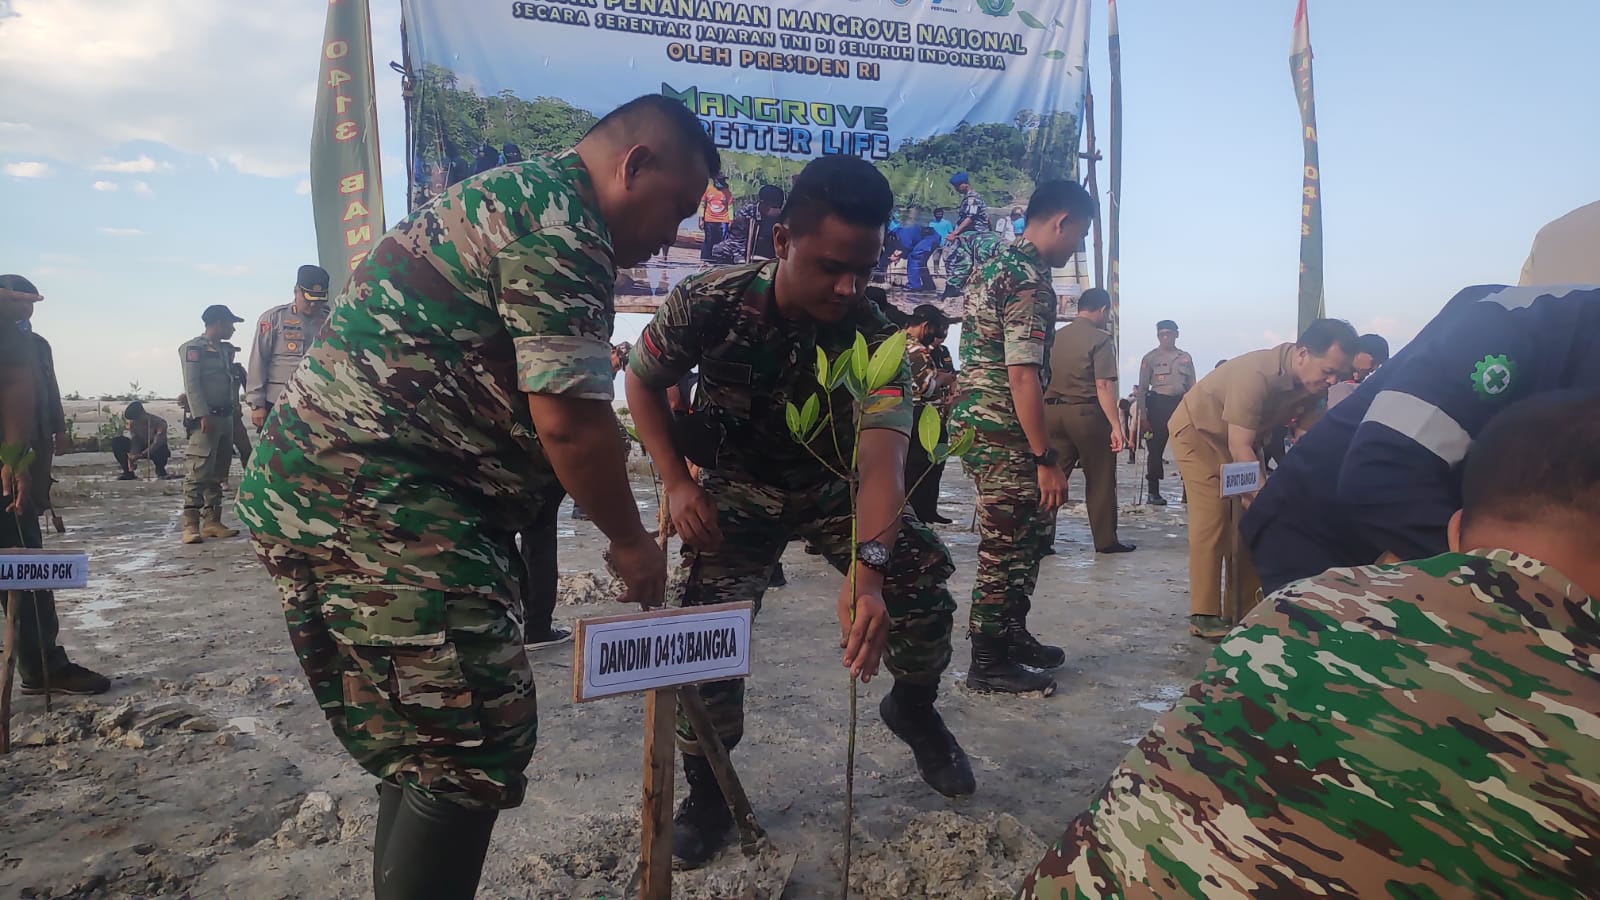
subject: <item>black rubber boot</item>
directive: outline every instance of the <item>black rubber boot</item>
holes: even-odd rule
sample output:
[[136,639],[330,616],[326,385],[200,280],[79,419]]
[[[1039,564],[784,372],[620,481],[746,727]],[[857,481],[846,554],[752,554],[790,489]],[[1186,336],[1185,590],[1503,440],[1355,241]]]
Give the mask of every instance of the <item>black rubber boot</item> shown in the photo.
[[673,819],[672,852],[676,869],[696,869],[705,865],[726,845],[734,823],[731,811],[709,763],[704,757],[684,754],[682,758],[684,774],[689,788],[688,796],[682,801]]
[[896,682],[891,691],[880,703],[880,715],[888,728],[911,748],[920,775],[927,784],[946,797],[969,796],[975,792],[975,779],[968,757],[947,728],[934,705],[937,694],[937,686],[912,685]]
[[392,826],[400,805],[403,790],[398,784],[388,781],[380,781],[376,787],[378,798],[378,806],[373,855],[374,895],[380,898],[384,896],[381,877],[383,860]]
[[1006,637],[1009,642],[1010,659],[1015,663],[1042,669],[1054,669],[1064,664],[1067,656],[1060,647],[1042,644],[1026,627],[1025,616],[1006,621]]
[[475,894],[499,810],[470,808],[447,801],[429,798],[413,787],[403,788],[384,846],[383,860],[375,877],[377,900],[471,900]]
[[1147,502],[1149,505],[1164,506],[1168,504],[1160,492],[1160,482],[1156,480],[1151,480],[1148,483]]
[[788,583],[782,562],[778,561],[773,567],[769,581],[768,588],[783,588],[788,586]]
[[993,635],[976,635],[972,636],[972,661],[967,680],[969,689],[981,692],[1022,694],[1040,692],[1047,696],[1054,692],[1055,682],[1049,675],[1024,667],[1011,658],[1011,640],[1009,634]]

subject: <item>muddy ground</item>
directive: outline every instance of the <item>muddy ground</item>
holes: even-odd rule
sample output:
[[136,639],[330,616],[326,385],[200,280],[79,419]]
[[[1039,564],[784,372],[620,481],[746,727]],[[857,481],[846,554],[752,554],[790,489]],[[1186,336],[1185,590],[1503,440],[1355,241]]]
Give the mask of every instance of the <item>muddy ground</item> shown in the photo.
[[[78,454],[61,461],[56,499],[69,531],[50,545],[89,551],[91,587],[59,595],[64,643],[74,659],[114,677],[109,696],[58,701],[50,714],[39,697],[18,697],[15,752],[0,763],[0,897],[368,897],[374,782],[343,754],[314,706],[286,641],[275,592],[241,537],[185,547],[178,542],[180,481],[114,481],[109,454]],[[1122,538],[1140,545],[1131,555],[1095,556],[1080,505],[1063,511],[1056,555],[1045,560],[1033,616],[1034,631],[1068,650],[1055,697],[1001,700],[968,694],[960,687],[969,655],[962,638],[945,681],[940,708],[973,759],[980,791],[965,801],[945,801],[918,780],[909,752],[877,719],[887,677],[863,688],[856,798],[858,829],[852,896],[1004,898],[1159,712],[1169,708],[1204,660],[1208,646],[1187,636],[1182,506],[1138,506],[1137,471],[1122,466]],[[838,896],[847,700],[832,612],[838,576],[796,543],[784,558],[791,586],[769,594],[756,630],[747,733],[735,761],[775,848],[752,867],[734,849],[705,872],[681,876],[677,897],[759,897],[793,865],[784,898]],[[571,644],[534,654],[543,708],[527,803],[501,817],[479,895],[486,898],[623,897],[637,852],[643,698],[633,696],[575,706],[571,701]],[[964,622],[975,557],[970,485],[951,467],[942,508],[960,523],[940,529],[959,566],[952,584]],[[599,570],[602,541],[589,523],[564,520],[562,561],[570,575]],[[602,599],[604,579],[570,580],[560,619],[619,611]],[[646,479],[635,482],[642,512],[653,522],[656,504]]]

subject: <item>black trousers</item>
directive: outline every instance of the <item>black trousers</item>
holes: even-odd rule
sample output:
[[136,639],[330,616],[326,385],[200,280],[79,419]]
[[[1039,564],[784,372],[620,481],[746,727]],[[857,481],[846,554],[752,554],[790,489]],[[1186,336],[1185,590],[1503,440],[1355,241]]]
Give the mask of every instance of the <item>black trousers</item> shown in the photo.
[[727,237],[728,223],[718,222],[706,222],[704,226],[704,236],[700,254],[702,261],[710,261],[712,248]]
[[[59,623],[52,591],[21,591],[19,609],[12,611],[7,602],[8,592],[0,591],[0,608],[8,615],[18,615],[19,641],[17,662],[22,681],[38,685],[46,672],[58,672],[68,664],[68,658],[63,648],[58,645]],[[42,548],[42,533],[37,517],[2,513],[0,517],[0,549]]]
[[1148,392],[1145,399],[1146,405],[1146,415],[1150,424],[1151,436],[1147,448],[1147,479],[1158,483],[1164,476],[1164,464],[1163,457],[1170,436],[1168,426],[1170,418],[1175,411],[1182,398]]
[[[906,483],[908,503],[920,521],[930,524],[938,515],[937,506],[945,463],[933,464],[913,430],[906,458]],[[940,442],[945,443],[948,438],[946,425],[941,421]],[[916,406],[914,412],[913,422],[920,421],[922,406]]]
[[543,498],[543,503],[532,526],[521,533],[520,557],[522,566],[521,585],[526,641],[539,641],[548,637],[552,625],[559,577],[557,536],[559,507],[566,495],[564,490],[557,488]]
[[[131,440],[125,436],[119,436],[112,439],[112,451],[121,472],[130,472],[134,470],[129,462],[131,451]],[[167,444],[163,443],[150,448],[146,456],[154,465],[157,475],[163,477],[167,475],[166,466],[170,458],[170,450]]]

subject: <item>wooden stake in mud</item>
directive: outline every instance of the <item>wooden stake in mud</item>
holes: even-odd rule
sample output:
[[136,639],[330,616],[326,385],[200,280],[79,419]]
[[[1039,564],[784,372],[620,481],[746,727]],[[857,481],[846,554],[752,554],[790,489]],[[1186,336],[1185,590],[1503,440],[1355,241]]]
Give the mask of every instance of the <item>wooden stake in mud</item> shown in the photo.
[[671,827],[675,770],[674,737],[674,709],[675,689],[648,690],[645,703],[645,738],[642,824],[642,842],[640,900],[668,900],[671,896]]
[[746,856],[754,856],[765,833],[756,820],[753,808],[732,764],[729,754],[715,728],[708,709],[694,684],[678,688],[679,699],[695,733],[696,739],[721,789],[740,832],[742,850]]
[[20,591],[8,591],[7,596],[7,608],[5,632],[0,664],[0,754],[8,754],[10,750],[11,707],[15,658],[19,633]]

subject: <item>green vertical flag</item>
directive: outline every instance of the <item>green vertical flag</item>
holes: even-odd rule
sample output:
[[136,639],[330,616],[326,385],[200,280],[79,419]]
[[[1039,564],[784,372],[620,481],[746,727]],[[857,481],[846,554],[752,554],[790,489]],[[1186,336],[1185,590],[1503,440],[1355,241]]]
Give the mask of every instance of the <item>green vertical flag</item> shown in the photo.
[[1120,212],[1122,121],[1122,100],[1120,78],[1121,50],[1116,0],[1109,0],[1108,39],[1110,74],[1110,114],[1109,119],[1110,141],[1109,152],[1108,277],[1107,286],[1110,297],[1110,329],[1115,341],[1120,341]]
[[311,193],[320,264],[330,273],[332,293],[341,290],[352,269],[367,255],[385,230],[383,210],[374,79],[371,52],[368,0],[329,0],[321,56],[310,152]]
[[1291,71],[1302,122],[1304,150],[1301,239],[1298,302],[1298,328],[1302,331],[1315,319],[1325,317],[1321,200],[1312,70],[1312,54],[1307,13],[1307,0],[1299,0],[1294,26],[1291,55]]

